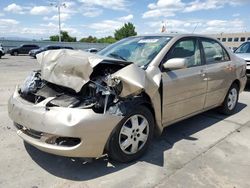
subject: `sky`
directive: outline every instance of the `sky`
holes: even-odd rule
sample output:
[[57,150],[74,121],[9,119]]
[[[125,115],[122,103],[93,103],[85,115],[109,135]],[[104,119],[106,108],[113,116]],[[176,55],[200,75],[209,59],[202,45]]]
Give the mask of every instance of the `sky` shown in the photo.
[[138,34],[147,34],[160,33],[162,25],[166,24],[167,32],[192,33],[196,27],[195,33],[210,34],[236,32],[243,32],[250,31],[250,0],[70,0],[61,1],[55,0],[0,0],[0,38],[5,37],[21,37],[33,39],[47,39],[51,35],[58,34],[58,16],[57,9],[54,5],[58,3],[65,6],[61,6],[61,24],[62,30],[68,31],[71,36],[75,36],[79,39],[90,35],[98,37],[113,36],[115,30],[119,28],[126,22],[132,22],[135,26]]

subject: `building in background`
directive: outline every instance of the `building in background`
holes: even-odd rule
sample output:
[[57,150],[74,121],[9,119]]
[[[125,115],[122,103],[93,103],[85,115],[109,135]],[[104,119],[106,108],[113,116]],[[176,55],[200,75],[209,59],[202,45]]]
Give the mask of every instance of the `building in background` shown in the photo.
[[219,40],[226,46],[233,50],[235,50],[237,48],[243,43],[247,41],[250,41],[250,32],[244,32],[240,33],[224,33],[209,35],[211,36],[218,39]]

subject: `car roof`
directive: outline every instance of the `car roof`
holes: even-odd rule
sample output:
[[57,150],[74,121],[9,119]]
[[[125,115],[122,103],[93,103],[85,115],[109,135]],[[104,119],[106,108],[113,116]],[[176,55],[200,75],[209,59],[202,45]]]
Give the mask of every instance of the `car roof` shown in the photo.
[[44,46],[47,47],[61,47],[57,45],[46,45],[48,46]]
[[188,37],[202,37],[206,38],[217,39],[215,38],[207,35],[197,34],[188,34],[172,33],[162,33],[158,34],[149,34],[134,36],[135,37],[141,37],[145,36],[152,37],[161,37],[159,36],[164,37],[164,36],[167,37],[179,38]]
[[29,44],[21,44],[21,46],[26,45],[39,46],[36,44],[31,44],[27,43]]

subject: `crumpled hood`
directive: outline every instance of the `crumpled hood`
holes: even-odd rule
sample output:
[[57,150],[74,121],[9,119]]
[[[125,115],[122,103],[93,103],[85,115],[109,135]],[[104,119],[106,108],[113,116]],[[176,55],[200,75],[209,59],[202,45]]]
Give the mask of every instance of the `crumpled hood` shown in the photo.
[[37,55],[37,60],[41,67],[41,75],[42,79],[55,84],[71,88],[77,92],[79,92],[84,85],[88,82],[91,75],[95,66],[105,60],[118,61],[118,60],[86,52],[80,50],[76,51],[76,50],[61,49],[59,50],[55,50],[42,52]]

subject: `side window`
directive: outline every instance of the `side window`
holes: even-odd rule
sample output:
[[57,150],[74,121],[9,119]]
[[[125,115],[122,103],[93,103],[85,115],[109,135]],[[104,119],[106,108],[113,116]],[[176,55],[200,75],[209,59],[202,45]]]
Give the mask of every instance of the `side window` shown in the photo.
[[169,54],[167,59],[178,58],[184,58],[186,59],[188,63],[188,67],[192,67],[201,65],[201,56],[199,44],[197,40],[193,39],[183,39],[185,40],[178,41],[171,50]]
[[230,59],[225,49],[217,42],[213,40],[207,39],[203,40],[202,41],[202,45],[204,50],[206,62],[208,64],[223,62],[225,61],[229,61]]

